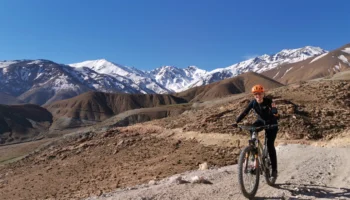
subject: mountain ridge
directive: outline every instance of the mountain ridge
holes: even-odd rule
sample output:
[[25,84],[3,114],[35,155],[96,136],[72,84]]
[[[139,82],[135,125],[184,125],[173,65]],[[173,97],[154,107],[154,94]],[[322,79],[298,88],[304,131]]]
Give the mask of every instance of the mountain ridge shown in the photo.
[[[192,65],[185,68],[181,68],[174,66],[163,66],[147,71],[140,70],[136,68],[121,65],[104,59],[94,60],[89,60],[79,63],[75,63],[68,65],[56,63],[52,61],[43,59],[34,60],[22,59],[24,60],[0,61],[0,94],[9,95],[19,99],[19,102],[32,103],[42,105],[49,104],[55,101],[70,98],[89,91],[111,92],[136,94],[140,93],[145,94],[167,94],[184,91],[191,88],[205,85],[225,79],[234,77],[243,73],[253,71],[253,72],[264,73],[285,65],[293,65],[309,59],[316,63],[329,53],[329,52],[318,47],[307,46],[295,49],[284,49],[277,53],[269,55],[265,54],[234,64],[224,68],[219,68],[209,71],[204,70]],[[346,64],[348,61],[346,48],[343,48],[343,55],[340,55],[339,60]],[[268,77],[278,80],[275,72],[274,76],[267,75]],[[327,75],[323,72],[322,76]]]

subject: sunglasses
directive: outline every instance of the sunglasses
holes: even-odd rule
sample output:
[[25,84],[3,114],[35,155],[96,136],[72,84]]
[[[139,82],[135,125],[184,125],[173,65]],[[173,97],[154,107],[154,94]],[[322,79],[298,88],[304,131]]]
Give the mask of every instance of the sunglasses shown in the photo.
[[264,93],[255,93],[252,95],[256,96],[260,96]]

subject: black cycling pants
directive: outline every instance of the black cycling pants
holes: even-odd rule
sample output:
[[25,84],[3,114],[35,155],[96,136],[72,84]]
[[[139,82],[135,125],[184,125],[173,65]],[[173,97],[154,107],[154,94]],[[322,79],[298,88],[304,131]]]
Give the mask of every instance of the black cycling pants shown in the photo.
[[[274,143],[277,135],[278,129],[279,128],[275,127],[270,129],[265,130],[265,132],[267,143],[268,150],[271,162],[272,168],[272,170],[277,170],[277,157],[275,148]],[[257,126],[263,126],[264,124],[265,123],[260,120],[258,120],[252,125]]]

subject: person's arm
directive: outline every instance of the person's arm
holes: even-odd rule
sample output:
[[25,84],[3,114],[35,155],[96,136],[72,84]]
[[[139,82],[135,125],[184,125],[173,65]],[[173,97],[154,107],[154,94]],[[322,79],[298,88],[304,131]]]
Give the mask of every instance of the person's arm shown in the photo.
[[278,111],[276,107],[276,105],[272,100],[271,103],[272,101],[271,106],[271,111],[273,115],[277,118],[279,117]]
[[238,123],[242,120],[244,119],[244,118],[250,111],[253,107],[253,102],[254,100],[249,103],[249,104],[241,114],[237,117],[236,122],[237,123]]

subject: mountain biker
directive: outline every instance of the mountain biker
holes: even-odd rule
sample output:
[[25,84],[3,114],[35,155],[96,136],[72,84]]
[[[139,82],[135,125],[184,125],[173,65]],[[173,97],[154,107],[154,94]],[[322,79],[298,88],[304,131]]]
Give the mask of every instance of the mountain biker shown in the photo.
[[[266,125],[277,124],[278,115],[276,106],[274,102],[270,99],[265,97],[264,93],[264,89],[262,85],[253,86],[251,91],[254,96],[254,98],[240,115],[236,118],[236,123],[232,125],[236,128],[238,123],[249,113],[251,109],[254,109],[258,119],[252,124],[256,127]],[[269,154],[271,160],[272,170],[272,177],[277,177],[277,160],[276,151],[274,146],[274,142],[278,131],[278,127],[274,127],[265,130],[266,137]]]

